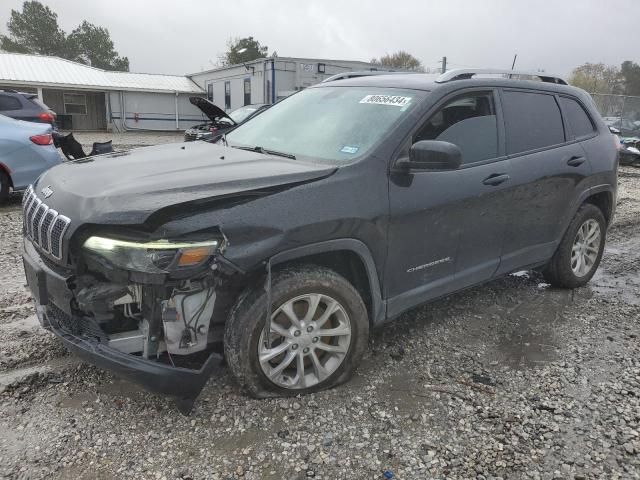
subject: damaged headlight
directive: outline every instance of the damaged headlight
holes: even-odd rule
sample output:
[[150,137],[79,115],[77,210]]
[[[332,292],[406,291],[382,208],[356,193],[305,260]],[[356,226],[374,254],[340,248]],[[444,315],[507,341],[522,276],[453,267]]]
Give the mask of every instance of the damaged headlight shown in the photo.
[[198,242],[173,242],[166,240],[143,242],[129,241],[96,236],[92,236],[85,241],[83,248],[106,259],[115,266],[128,270],[132,270],[147,273],[166,273],[184,268],[197,266],[203,264],[214,254],[220,243],[218,240],[214,240]]

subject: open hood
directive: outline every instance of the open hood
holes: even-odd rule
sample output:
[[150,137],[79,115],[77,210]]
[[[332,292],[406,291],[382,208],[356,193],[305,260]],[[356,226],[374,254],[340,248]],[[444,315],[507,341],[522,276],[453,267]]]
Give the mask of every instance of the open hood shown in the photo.
[[222,118],[227,118],[235,127],[236,122],[230,117],[221,109],[210,101],[201,97],[193,96],[189,98],[190,103],[198,108],[214,123],[218,121]]

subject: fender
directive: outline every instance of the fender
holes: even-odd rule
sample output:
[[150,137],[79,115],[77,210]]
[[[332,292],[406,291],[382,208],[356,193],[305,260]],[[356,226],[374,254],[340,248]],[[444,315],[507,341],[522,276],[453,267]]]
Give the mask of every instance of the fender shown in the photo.
[[311,244],[280,252],[272,256],[268,261],[271,266],[306,256],[323,253],[346,250],[355,253],[363,261],[371,290],[372,310],[372,324],[377,324],[383,322],[386,317],[386,302],[382,299],[380,281],[373,257],[368,247],[364,243],[359,240],[351,238],[342,238]]
[[571,214],[566,224],[568,224],[575,215],[577,211],[587,198],[593,195],[604,192],[611,194],[611,205],[609,215],[609,224],[612,223],[615,211],[616,203],[616,188],[610,184],[599,184],[601,185],[596,185],[585,190],[579,195],[571,210]]

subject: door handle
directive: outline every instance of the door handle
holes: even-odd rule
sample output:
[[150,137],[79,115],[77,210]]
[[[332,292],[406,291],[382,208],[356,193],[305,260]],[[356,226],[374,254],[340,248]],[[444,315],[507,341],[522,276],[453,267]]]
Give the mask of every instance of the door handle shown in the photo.
[[510,178],[508,174],[500,173],[502,174],[493,174],[483,180],[483,184],[485,185],[496,186],[501,184],[508,180]]
[[570,166],[575,167],[579,166],[585,162],[585,158],[582,156],[573,156],[568,159],[566,163]]

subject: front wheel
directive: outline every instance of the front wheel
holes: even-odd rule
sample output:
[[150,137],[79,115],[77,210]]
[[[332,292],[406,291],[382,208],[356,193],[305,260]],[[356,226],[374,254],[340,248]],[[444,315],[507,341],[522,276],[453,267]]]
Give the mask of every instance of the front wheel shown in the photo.
[[267,295],[261,285],[247,292],[233,309],[225,328],[225,356],[232,371],[243,388],[255,397],[286,396],[308,393],[330,388],[344,382],[351,376],[367,346],[369,324],[366,307],[357,291],[345,278],[330,270],[314,266],[306,266],[280,271],[273,275],[271,291],[272,302],[270,332],[266,332]]
[[579,209],[566,232],[551,262],[543,272],[545,279],[554,286],[565,288],[575,288],[585,285],[593,277],[600,263],[605,244],[606,232],[606,222],[601,210],[593,204],[583,204]]

